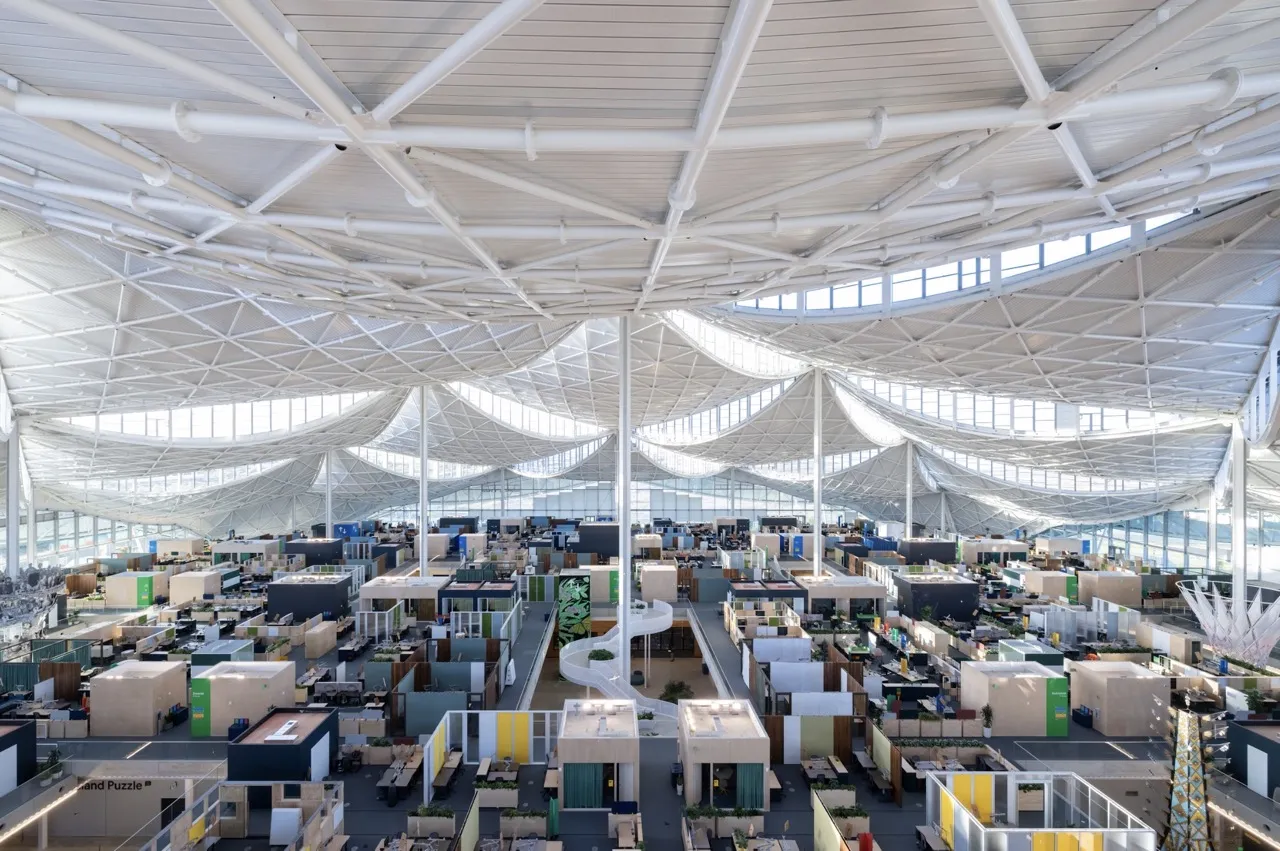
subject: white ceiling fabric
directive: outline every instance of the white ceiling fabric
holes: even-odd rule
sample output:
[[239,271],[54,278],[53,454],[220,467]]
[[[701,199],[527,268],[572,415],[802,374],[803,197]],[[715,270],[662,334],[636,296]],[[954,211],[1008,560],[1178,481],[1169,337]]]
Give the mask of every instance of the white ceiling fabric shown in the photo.
[[370,443],[385,431],[407,398],[405,391],[393,391],[369,397],[343,412],[299,426],[292,431],[276,434],[240,436],[232,440],[174,439],[170,441],[110,432],[94,432],[79,426],[52,420],[32,420],[23,425],[24,449],[29,453],[32,475],[37,482],[92,478],[126,478],[171,474],[260,463]]
[[[814,453],[814,379],[812,371],[798,379],[777,398],[747,420],[702,442],[669,445],[685,455],[737,465],[812,458]],[[829,379],[824,375],[823,400],[823,454],[834,454],[872,449],[879,445],[866,437],[850,420],[836,396],[835,390]]]
[[843,382],[841,386],[897,428],[917,440],[988,459],[998,459],[1009,463],[1105,478],[1132,479],[1167,482],[1207,481],[1213,478],[1229,445],[1231,427],[1219,419],[1194,420],[1150,431],[1050,436],[1023,433],[1013,434],[977,429],[919,415]]

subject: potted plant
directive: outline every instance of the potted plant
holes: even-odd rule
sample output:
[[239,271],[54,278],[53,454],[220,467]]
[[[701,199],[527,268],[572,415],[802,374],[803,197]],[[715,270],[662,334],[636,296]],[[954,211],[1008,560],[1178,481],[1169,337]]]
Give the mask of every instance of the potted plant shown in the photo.
[[515,807],[511,807],[503,810],[500,815],[500,836],[522,837],[533,835],[545,838],[547,834],[547,812],[542,810],[522,810]]
[[1264,712],[1263,696],[1259,689],[1253,688],[1244,692],[1246,699],[1248,709],[1252,717],[1263,717],[1262,713]]
[[716,837],[725,838],[740,833],[753,836],[763,832],[764,828],[764,817],[762,811],[737,807],[731,810],[716,810]]
[[690,805],[685,808],[685,817],[691,829],[695,831],[701,829],[705,829],[710,837],[715,835],[716,819],[719,812],[714,806]]
[[367,765],[390,765],[392,761],[392,743],[390,739],[385,737],[375,737],[369,740],[365,748],[364,760]]
[[455,836],[456,829],[455,812],[448,807],[423,804],[408,813],[407,833],[410,837],[419,838],[427,838],[433,833],[441,837],[448,838]]
[[41,782],[41,786],[48,786],[53,782],[62,778],[64,774],[61,754],[59,749],[55,746],[46,759],[42,770],[43,774]]
[[828,812],[835,823],[842,838],[853,838],[870,831],[869,813],[858,805],[828,808]]
[[652,711],[644,710],[637,713],[638,728],[641,735],[647,735],[655,732],[655,715]]
[[599,670],[603,672],[607,675],[612,674],[617,665],[615,661],[615,654],[610,650],[602,648],[598,648],[590,651],[588,655],[588,667],[594,670]]
[[677,703],[681,700],[692,699],[694,695],[694,690],[689,684],[683,681],[668,681],[665,685],[660,695],[659,699],[665,702]]
[[983,724],[983,738],[991,738],[993,730],[993,718],[994,714],[993,709],[990,704],[985,704],[981,710],[981,716]]

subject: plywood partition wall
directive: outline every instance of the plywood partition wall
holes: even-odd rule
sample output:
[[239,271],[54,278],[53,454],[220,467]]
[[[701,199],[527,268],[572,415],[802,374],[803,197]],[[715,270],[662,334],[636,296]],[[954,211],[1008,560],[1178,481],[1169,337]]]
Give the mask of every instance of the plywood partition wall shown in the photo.
[[783,764],[798,764],[803,759],[811,757],[823,757],[833,755],[847,763],[853,759],[853,722],[849,717],[776,715],[761,716],[762,723],[770,743],[770,758],[772,762]]

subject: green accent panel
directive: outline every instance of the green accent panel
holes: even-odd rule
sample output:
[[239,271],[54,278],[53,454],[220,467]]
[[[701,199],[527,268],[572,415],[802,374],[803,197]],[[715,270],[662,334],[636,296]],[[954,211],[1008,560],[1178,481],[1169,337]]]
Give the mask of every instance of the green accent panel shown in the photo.
[[764,805],[764,765],[755,763],[737,764],[737,791],[736,806],[747,809],[762,809]]
[[136,601],[138,606],[143,607],[152,606],[154,598],[154,578],[150,576],[139,576],[136,580]]
[[495,637],[495,624],[494,613],[485,611],[482,615],[482,634],[486,637]]
[[558,829],[559,813],[558,799],[552,796],[549,801],[548,812],[548,837],[557,837],[559,833]]
[[1064,676],[1047,679],[1046,688],[1046,736],[1053,737],[1067,737],[1069,721],[1069,697],[1068,680]]
[[530,602],[543,602],[547,600],[546,587],[546,577],[539,575],[528,576],[528,598]]
[[1069,576],[1066,581],[1066,586],[1067,596],[1070,603],[1074,604],[1078,602],[1078,579],[1074,576]]
[[609,586],[610,602],[616,604],[619,602],[619,571],[614,570],[609,573]]
[[193,737],[211,737],[211,703],[209,681],[205,678],[196,677],[191,679],[190,719],[190,727]]
[[566,644],[590,636],[591,611],[589,577],[561,577],[557,594],[558,646],[562,647]]
[[596,763],[566,763],[561,765],[564,773],[565,808],[599,808],[603,806],[603,765]]

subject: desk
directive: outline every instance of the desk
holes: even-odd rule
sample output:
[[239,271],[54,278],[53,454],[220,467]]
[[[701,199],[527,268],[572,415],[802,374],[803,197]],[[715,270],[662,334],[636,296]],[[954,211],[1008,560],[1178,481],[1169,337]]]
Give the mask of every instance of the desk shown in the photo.
[[747,845],[748,851],[798,851],[798,845],[795,840],[759,837],[749,839]]
[[766,774],[766,788],[771,800],[779,800],[782,796],[783,787],[773,770],[769,769]]
[[617,834],[618,848],[635,848],[636,839],[634,825],[631,821],[618,823]]
[[802,767],[805,775],[808,781],[813,782],[834,781],[836,778],[836,774],[825,758],[814,758],[812,759],[802,760]]
[[883,774],[878,771],[870,772],[870,783],[883,799],[887,800],[891,797],[893,792],[891,783]]
[[543,792],[545,798],[558,797],[559,777],[560,773],[558,769],[548,769],[544,775]]
[[873,758],[865,751],[857,751],[854,755],[859,767],[869,772],[876,770],[876,765]]
[[828,763],[838,776],[848,774],[848,770],[839,758],[833,755],[827,757]]
[[948,851],[948,848],[939,835],[937,830],[931,826],[917,826],[916,831],[917,847],[923,851]]
[[516,838],[511,840],[509,847],[510,851],[563,851],[563,846],[562,841],[556,840],[549,840],[541,838]]

